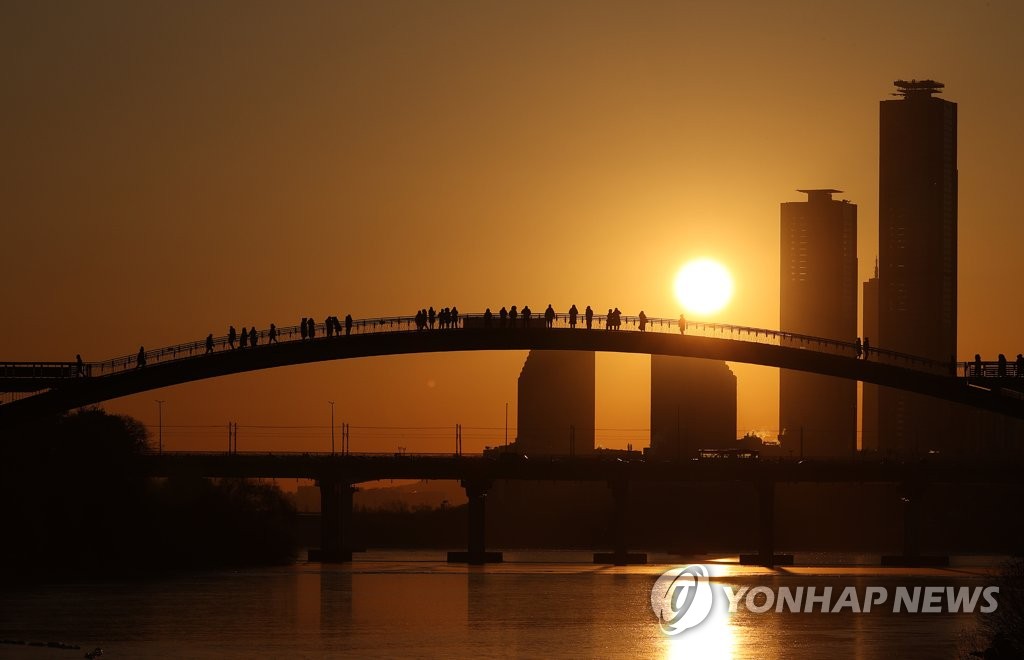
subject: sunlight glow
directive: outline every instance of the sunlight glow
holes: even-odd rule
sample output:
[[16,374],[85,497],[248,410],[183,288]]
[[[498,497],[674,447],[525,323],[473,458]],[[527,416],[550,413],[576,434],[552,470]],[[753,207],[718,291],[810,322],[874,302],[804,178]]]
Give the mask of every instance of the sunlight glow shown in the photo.
[[681,268],[674,281],[674,291],[677,299],[687,312],[698,315],[714,314],[724,308],[731,299],[733,291],[733,282],[728,270],[717,261],[705,257],[688,263]]

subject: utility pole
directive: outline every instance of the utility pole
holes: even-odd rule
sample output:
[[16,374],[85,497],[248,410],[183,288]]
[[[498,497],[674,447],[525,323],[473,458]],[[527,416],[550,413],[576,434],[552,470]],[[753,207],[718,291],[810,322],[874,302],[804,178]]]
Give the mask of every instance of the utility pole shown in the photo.
[[505,404],[505,446],[507,449],[508,443],[508,401]]
[[159,453],[162,454],[162,406],[165,401],[163,400],[155,400],[158,405],[158,441]]

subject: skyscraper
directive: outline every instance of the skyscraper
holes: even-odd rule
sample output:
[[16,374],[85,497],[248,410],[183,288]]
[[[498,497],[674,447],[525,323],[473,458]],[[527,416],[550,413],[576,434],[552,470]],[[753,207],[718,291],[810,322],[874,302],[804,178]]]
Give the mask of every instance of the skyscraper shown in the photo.
[[693,458],[699,449],[714,449],[735,447],[737,436],[737,378],[725,362],[697,358],[651,355],[651,455],[665,459]]
[[[895,81],[898,99],[880,101],[879,216],[879,335],[875,346],[941,361],[954,361],[957,349],[957,104],[935,97],[945,86],[932,80]],[[882,452],[911,453],[941,446],[950,426],[951,406],[933,399],[883,387],[879,392],[879,447]]]
[[[878,416],[879,386],[871,383],[864,383],[862,387],[862,407],[861,411],[862,433],[862,439],[861,448],[866,451],[879,451],[879,420]],[[879,285],[878,272],[878,259],[875,263],[874,276],[863,284],[863,317],[862,321],[864,338],[877,345],[879,335],[878,310]]]
[[[787,332],[852,342],[857,338],[857,206],[845,200],[832,200],[832,194],[842,192],[831,189],[799,190],[809,196],[806,202],[785,202],[781,206],[781,236],[780,329]],[[857,402],[855,381],[783,369],[780,373],[780,424],[784,449],[802,451],[803,455],[816,456],[850,457],[856,449]]]
[[528,355],[518,380],[517,450],[524,453],[540,455],[580,453],[589,453],[594,450],[595,392],[595,353],[584,351],[559,351],[533,350]]

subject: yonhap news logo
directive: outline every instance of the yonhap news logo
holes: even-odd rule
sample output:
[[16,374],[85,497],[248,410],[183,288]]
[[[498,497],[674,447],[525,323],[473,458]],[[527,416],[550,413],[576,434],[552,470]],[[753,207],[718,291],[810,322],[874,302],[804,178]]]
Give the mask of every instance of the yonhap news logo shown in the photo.
[[735,586],[713,582],[706,567],[700,564],[669,569],[659,576],[651,591],[651,606],[661,629],[666,635],[677,635],[702,623],[716,609],[732,614],[742,610],[754,614],[774,613],[860,614],[882,611],[893,614],[972,613],[990,614],[998,608],[999,586],[902,586],[892,587],[867,585],[839,587],[814,585],[778,586]]

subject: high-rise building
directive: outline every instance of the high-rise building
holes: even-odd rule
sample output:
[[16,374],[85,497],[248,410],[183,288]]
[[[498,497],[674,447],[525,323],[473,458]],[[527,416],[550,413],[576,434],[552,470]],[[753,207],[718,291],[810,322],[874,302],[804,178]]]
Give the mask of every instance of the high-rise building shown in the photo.
[[[879,448],[879,421],[878,416],[879,386],[869,383],[863,383],[862,390],[861,425],[861,448],[865,451],[877,452]],[[863,284],[863,315],[862,322],[863,332],[862,336],[871,343],[877,344],[879,334],[878,325],[878,301],[879,293],[878,262],[876,258],[873,277]]]
[[697,358],[651,355],[651,454],[662,459],[694,458],[699,449],[735,448],[737,435],[737,378],[725,362]]
[[[852,342],[857,338],[857,206],[846,200],[833,200],[832,195],[841,191],[831,189],[799,190],[809,196],[804,202],[786,202],[781,205],[781,245],[780,328],[785,332]],[[784,449],[798,451],[807,456],[850,457],[856,449],[857,399],[856,381],[784,369],[780,373],[780,424]]]
[[535,350],[529,353],[518,380],[518,404],[516,449],[522,453],[541,455],[580,453],[593,452],[595,444],[594,428],[595,414],[595,353],[584,351],[557,351]]
[[[957,104],[934,96],[945,86],[932,80],[895,81],[898,99],[881,101],[880,106],[878,336],[874,346],[945,362],[957,359]],[[943,447],[952,421],[952,407],[935,399],[882,387],[879,392],[879,447],[882,452],[911,453]]]

